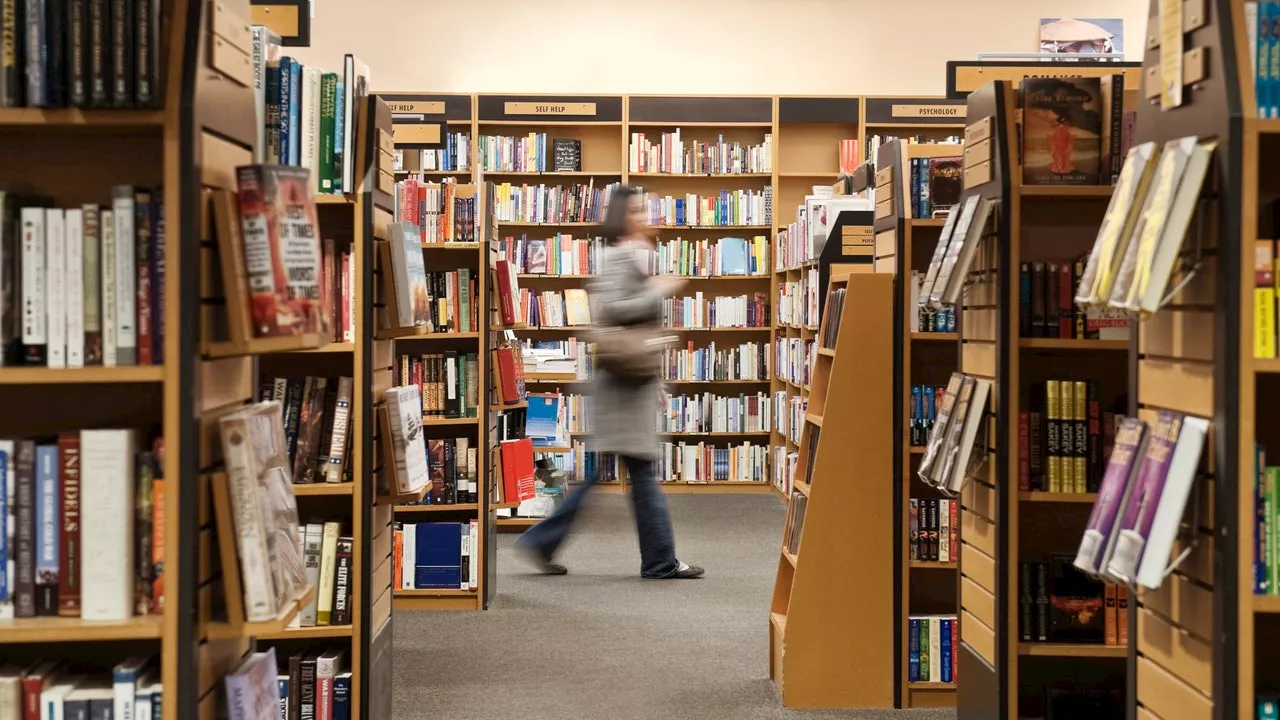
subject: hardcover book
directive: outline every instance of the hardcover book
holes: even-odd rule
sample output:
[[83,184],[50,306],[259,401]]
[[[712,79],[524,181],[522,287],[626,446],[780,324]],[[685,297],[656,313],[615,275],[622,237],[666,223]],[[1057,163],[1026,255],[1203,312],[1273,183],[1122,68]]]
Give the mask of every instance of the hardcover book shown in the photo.
[[952,373],[942,401],[939,405],[923,458],[920,463],[917,472],[920,479],[930,484],[934,464],[941,465],[945,460],[941,457],[943,443],[956,401],[957,396],[966,378],[964,373]]
[[958,204],[963,187],[963,157],[933,157],[929,163],[928,190],[930,206],[933,211],[948,209]]
[[1048,636],[1049,642],[1083,643],[1102,644],[1105,640],[1105,596],[1103,583],[1079,571],[1073,564],[1073,557],[1069,554],[1050,554],[1049,621]]
[[1022,139],[1023,183],[1030,185],[1096,185],[1100,182],[1102,119],[1101,87],[1099,78],[1026,78],[1020,84],[1023,118]]
[[1095,305],[1105,303],[1110,294],[1120,263],[1125,256],[1129,240],[1140,215],[1160,153],[1159,147],[1153,141],[1131,148],[1121,170],[1105,215],[1078,286],[1074,301],[1084,305]]
[[1150,527],[1137,578],[1138,584],[1149,589],[1158,589],[1163,582],[1176,538],[1182,522],[1183,514],[1195,480],[1202,450],[1208,430],[1208,421],[1202,418],[1187,416],[1183,420],[1169,468]]
[[1151,432],[1131,497],[1123,512],[1114,550],[1106,571],[1107,575],[1122,582],[1136,582],[1136,574],[1170,467],[1171,461],[1185,418],[1180,414],[1169,411],[1160,411]]
[[406,494],[418,491],[429,481],[428,470],[422,423],[422,401],[419,387],[415,385],[389,388],[385,396],[395,463],[394,481],[396,486],[390,490],[398,494]]
[[933,291],[937,277],[947,253],[954,227],[961,213],[953,210],[947,216],[922,284],[919,291],[917,304],[921,306],[927,306]]
[[427,277],[418,229],[408,221],[391,224],[391,238],[390,242],[394,289],[396,294],[398,315],[395,320],[398,328],[431,327],[430,295],[427,288]]
[[271,165],[256,165],[237,168],[239,200],[242,218],[243,252],[255,336],[262,337],[317,333],[322,331],[320,273],[321,257],[316,210],[309,186],[309,171],[302,168]]
[[1106,567],[1115,543],[1118,523],[1133,486],[1133,482],[1147,439],[1145,422],[1135,418],[1125,418],[1117,435],[1109,461],[1074,562],[1076,567],[1087,573],[1096,574]]

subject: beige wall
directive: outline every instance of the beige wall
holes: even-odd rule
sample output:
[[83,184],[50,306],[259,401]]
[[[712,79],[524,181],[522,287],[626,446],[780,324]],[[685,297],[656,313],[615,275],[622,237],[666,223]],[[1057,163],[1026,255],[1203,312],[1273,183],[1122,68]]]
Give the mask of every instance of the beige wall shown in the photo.
[[977,52],[1035,52],[1039,17],[1123,17],[1128,60],[1139,60],[1149,0],[646,0],[640,3],[617,0],[313,0],[317,6],[312,47],[291,52],[303,62],[340,71],[343,54],[351,51],[370,65],[374,90],[482,92],[561,92],[715,94],[943,94],[946,60],[975,59]]

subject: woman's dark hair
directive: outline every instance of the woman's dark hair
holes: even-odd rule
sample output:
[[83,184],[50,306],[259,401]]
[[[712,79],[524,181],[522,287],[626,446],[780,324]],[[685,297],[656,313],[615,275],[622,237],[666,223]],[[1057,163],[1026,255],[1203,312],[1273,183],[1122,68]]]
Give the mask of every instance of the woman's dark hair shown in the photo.
[[627,186],[619,186],[613,193],[605,210],[601,234],[607,245],[615,245],[627,232],[627,220],[631,198],[640,194],[638,189]]

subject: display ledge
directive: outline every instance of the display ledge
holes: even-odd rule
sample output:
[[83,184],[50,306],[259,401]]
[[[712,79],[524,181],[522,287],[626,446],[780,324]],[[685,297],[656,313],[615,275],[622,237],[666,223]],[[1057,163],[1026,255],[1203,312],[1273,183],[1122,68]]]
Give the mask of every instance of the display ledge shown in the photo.
[[1026,656],[1063,657],[1123,658],[1128,654],[1128,646],[1110,646],[1098,644],[1080,644],[1037,642],[1020,642],[1018,646],[1018,654]]
[[[769,326],[761,326],[759,327],[721,327],[699,328],[678,328],[664,327],[659,330],[676,333],[693,332],[769,332],[773,329]],[[533,327],[529,326],[521,328],[510,328],[492,327],[491,330],[496,331],[506,329],[518,329],[524,332],[575,332],[579,333],[590,330],[592,326],[577,326]]]
[[1088,186],[1022,185],[1018,190],[1023,197],[1054,198],[1095,198],[1100,199],[1112,197],[1113,191],[1113,186]]
[[317,591],[315,586],[307,586],[284,605],[275,618],[266,621],[252,622],[247,621],[239,625],[228,622],[210,622],[205,627],[205,637],[211,641],[253,638],[266,634],[274,634],[283,632],[304,607],[309,603]]
[[913,227],[936,227],[940,228],[944,226],[946,222],[946,218],[912,218],[909,224]]
[[30,367],[10,367],[0,368],[0,385],[57,384],[103,384],[148,383],[162,382],[164,378],[164,367],[159,365],[145,366],[65,368]]
[[428,242],[420,244],[424,250],[440,250],[477,251],[481,248],[481,243],[475,242]]
[[595,177],[606,176],[611,177],[623,175],[621,170],[585,171],[537,171],[491,170],[486,169],[481,171],[485,177],[494,176],[544,177]]
[[780,172],[776,174],[782,178],[838,178],[844,174],[839,170],[830,170],[826,171],[820,171],[808,172],[798,171]]
[[479,332],[422,332],[415,334],[410,334],[384,338],[382,339],[392,339],[400,341],[446,340],[462,340],[477,339],[481,336]]
[[288,627],[278,632],[266,633],[258,636],[257,640],[300,640],[348,638],[352,636],[353,630],[351,625],[330,626]]
[[908,688],[913,691],[955,691],[958,687],[957,683],[935,682],[908,682]]
[[781,550],[782,557],[788,561],[788,562],[793,568],[797,566],[798,560],[798,555],[791,553],[785,546]]
[[1130,344],[1129,340],[1111,340],[1040,338],[1019,338],[1019,348],[1028,349],[1078,351],[1096,351],[1103,350],[1108,351],[1127,352]]
[[555,222],[542,222],[511,220],[509,221],[498,220],[495,225],[502,226],[533,227],[597,227],[602,225],[602,222],[567,221]]
[[630,171],[628,177],[661,178],[682,178],[691,179],[695,178],[708,179],[751,178],[772,178],[772,173],[753,172],[747,173],[682,173],[648,172]]
[[957,342],[959,339],[959,333],[937,332],[914,332],[910,334],[911,340],[916,341],[939,342]]
[[163,128],[166,112],[162,109],[88,109],[66,108],[0,108],[0,126],[42,127],[57,128],[100,127],[115,129],[124,128]]
[[477,610],[481,608],[482,598],[478,591],[448,590],[418,590],[397,589],[393,591],[393,610]]
[[316,482],[318,483],[300,484],[293,485],[294,492],[296,496],[328,496],[353,495],[354,482],[329,483],[327,482]]
[[477,512],[479,509],[479,505],[474,503],[466,503],[464,504],[415,505],[395,505],[393,509],[395,513],[437,513],[460,512]]
[[0,621],[0,644],[84,642],[161,639],[163,635],[164,615],[150,615],[130,618],[123,621],[92,621],[79,618],[49,617],[22,618]]
[[1253,595],[1253,606],[1255,613],[1280,613],[1280,596],[1270,595]]
[[313,201],[318,205],[355,205],[355,200],[354,196],[335,194],[318,194],[313,196]]
[[433,176],[441,176],[445,177],[457,175],[469,175],[473,172],[471,169],[459,170],[402,170],[395,170],[396,175],[410,176],[414,175]]
[[1037,491],[1021,491],[1018,495],[1020,501],[1029,502],[1062,503],[1074,503],[1093,504],[1097,498],[1097,493],[1060,493]]
[[931,561],[915,560],[910,560],[910,567],[913,569],[930,569],[949,570],[958,568],[958,562],[952,562]]
[[479,425],[479,417],[461,418],[452,418],[428,416],[424,415],[422,419],[423,426],[448,426]]
[[[691,281],[755,281],[768,280],[772,278],[772,274],[696,276],[665,273],[657,275],[657,277],[677,277]],[[566,280],[593,279],[600,276],[596,274],[534,274],[523,273],[516,276],[521,280]]]
[[655,225],[651,227],[661,230],[703,230],[707,231],[726,230],[762,230],[769,229],[770,225]]
[[[1254,358],[1252,361],[1253,369],[1256,374],[1275,374],[1280,373],[1280,358]],[[0,370],[0,375],[5,371]]]

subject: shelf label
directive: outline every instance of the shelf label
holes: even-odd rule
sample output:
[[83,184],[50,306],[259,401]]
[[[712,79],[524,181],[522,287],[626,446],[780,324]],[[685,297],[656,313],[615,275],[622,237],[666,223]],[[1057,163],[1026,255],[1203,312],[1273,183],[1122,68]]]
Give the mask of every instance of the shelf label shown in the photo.
[[596,114],[596,102],[571,102],[567,103],[547,102],[504,102],[504,113],[510,115],[542,115],[557,116],[561,115],[582,116],[592,116]]
[[439,115],[445,114],[445,102],[441,101],[388,101],[387,104],[391,113],[396,114]]
[[395,144],[424,144],[433,145],[441,143],[443,133],[441,124],[437,122],[420,124],[407,124],[393,125],[394,139]]
[[841,228],[841,246],[862,245],[870,245],[874,244],[874,229],[870,226],[845,226]]
[[891,116],[895,118],[963,118],[967,107],[963,105],[926,105],[894,104],[891,108]]

